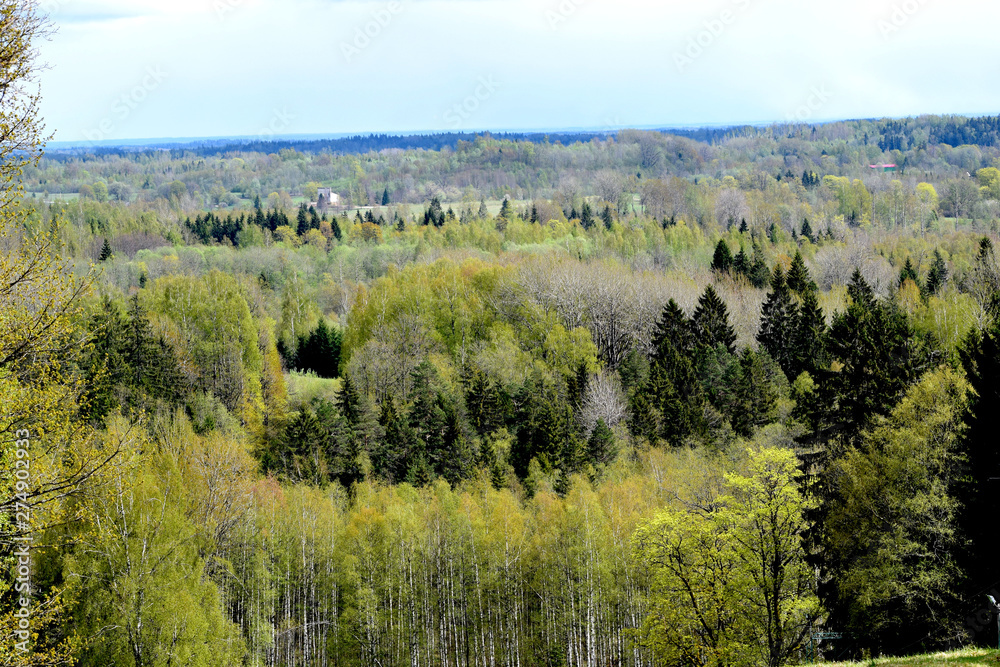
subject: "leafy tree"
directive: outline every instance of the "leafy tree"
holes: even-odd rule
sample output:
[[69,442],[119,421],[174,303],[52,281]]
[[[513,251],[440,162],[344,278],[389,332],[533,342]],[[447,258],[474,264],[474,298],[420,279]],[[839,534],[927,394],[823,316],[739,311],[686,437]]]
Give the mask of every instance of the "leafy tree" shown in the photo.
[[724,239],[720,239],[716,247],[711,267],[712,271],[721,274],[729,273],[733,265],[733,258],[730,250]]
[[699,664],[718,665],[745,663],[780,667],[791,662],[806,643],[821,609],[814,591],[814,576],[806,560],[803,538],[807,525],[805,515],[812,505],[801,493],[796,482],[801,477],[794,454],[783,449],[766,449],[751,454],[747,475],[726,475],[726,495],[709,505],[710,509],[667,509],[639,527],[633,539],[637,553],[651,572],[650,610],[641,630],[642,641],[663,664]]
[[718,295],[713,287],[709,284],[701,297],[692,319],[692,327],[697,345],[704,348],[711,348],[721,344],[732,354],[735,350],[736,334],[729,321],[728,309],[725,303]]
[[920,383],[911,388],[889,417],[878,420],[833,466],[831,480],[833,495],[824,529],[827,563],[832,575],[826,601],[835,622],[872,651],[900,654],[916,644],[943,644],[961,630],[960,553],[975,553],[988,545],[979,543],[972,550],[955,528],[960,507],[958,493],[968,463],[963,453],[963,420],[970,392],[968,384],[956,371],[945,367],[927,374]]

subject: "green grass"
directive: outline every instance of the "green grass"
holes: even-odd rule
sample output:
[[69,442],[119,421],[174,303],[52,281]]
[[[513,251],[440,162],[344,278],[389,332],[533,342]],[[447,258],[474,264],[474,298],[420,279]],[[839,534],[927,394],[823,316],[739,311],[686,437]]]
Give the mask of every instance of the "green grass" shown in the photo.
[[887,667],[935,667],[941,665],[958,665],[986,667],[995,667],[1000,666],[1000,651],[984,649],[963,649],[952,652],[921,655],[902,658],[881,658],[858,662],[824,663],[815,663],[824,667],[866,667],[870,666]]
[[339,393],[342,381],[341,379],[322,379],[311,373],[306,374],[293,371],[286,375],[290,406],[295,406],[307,404],[315,398],[321,398],[333,402]]

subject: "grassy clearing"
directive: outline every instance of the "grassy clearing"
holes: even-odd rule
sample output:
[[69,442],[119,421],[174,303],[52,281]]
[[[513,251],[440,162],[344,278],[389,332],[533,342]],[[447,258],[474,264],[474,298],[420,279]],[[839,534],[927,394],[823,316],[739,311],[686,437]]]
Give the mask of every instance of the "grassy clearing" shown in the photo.
[[342,381],[341,379],[322,379],[311,373],[292,372],[286,375],[286,379],[291,405],[307,404],[315,398],[321,398],[333,402],[339,393]]
[[867,667],[871,666],[886,667],[935,667],[941,665],[963,665],[969,667],[997,667],[1000,663],[1000,650],[974,649],[970,648],[951,652],[920,655],[901,658],[880,658],[861,662],[815,663],[824,667]]

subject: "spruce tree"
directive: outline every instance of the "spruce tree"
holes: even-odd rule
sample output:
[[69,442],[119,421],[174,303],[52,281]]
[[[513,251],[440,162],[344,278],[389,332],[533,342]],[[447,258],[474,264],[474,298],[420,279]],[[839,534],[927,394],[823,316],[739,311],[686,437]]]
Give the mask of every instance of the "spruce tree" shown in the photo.
[[509,221],[512,214],[512,210],[510,200],[504,197],[499,215],[499,219],[500,218],[504,220]]
[[701,347],[707,347],[711,348],[722,344],[729,353],[734,353],[737,336],[729,321],[728,309],[725,303],[718,295],[713,286],[709,285],[699,300],[698,306],[692,318],[692,327],[694,332],[696,344]]
[[390,198],[388,188],[386,187],[383,193],[381,203],[382,206],[388,206],[390,203]]
[[107,238],[105,238],[103,244],[99,257],[98,261],[103,262],[107,261],[113,257],[113,252],[111,248],[110,244]]
[[748,279],[751,269],[750,261],[744,249],[741,246],[740,250],[733,259],[732,271],[735,276],[741,276]]
[[763,289],[767,287],[770,281],[771,276],[771,272],[768,268],[763,252],[759,245],[755,242],[753,248],[753,256],[751,262],[748,278],[752,285],[759,289]]
[[589,203],[584,202],[581,215],[581,224],[586,230],[590,230],[594,225],[595,223],[592,209]]
[[949,273],[946,263],[939,250],[935,249],[933,262],[927,279],[926,290],[929,295],[937,295],[945,285],[947,281]]
[[888,413],[913,381],[927,370],[934,357],[925,341],[917,336],[905,313],[898,309],[893,302],[879,302],[863,277],[856,271],[848,290],[851,301],[846,311],[836,315],[827,339],[830,356],[840,364],[840,372],[830,374],[824,390],[828,392],[826,403],[832,407],[834,425],[854,437],[875,418]]
[[998,490],[1000,475],[1000,449],[997,445],[997,435],[1000,431],[1000,327],[995,321],[983,331],[971,333],[960,349],[961,361],[972,389],[970,396],[970,408],[965,419],[967,430],[965,437],[965,477],[958,493],[959,504],[961,508],[958,528],[962,537],[976,548],[966,549],[961,564],[968,581],[966,593],[968,602],[972,605],[981,603],[983,583],[1000,581],[1000,561],[996,558],[1000,550],[1000,533],[996,529],[995,522],[1000,513],[1000,494]]
[[613,431],[608,427],[603,418],[599,419],[590,436],[587,443],[587,454],[589,461],[595,464],[606,465],[614,461],[618,454],[616,442]]
[[340,225],[335,215],[331,220],[331,229],[333,237],[338,241],[342,241],[342,230]]
[[672,344],[666,343],[651,370],[650,378],[642,390],[646,395],[649,408],[655,408],[655,412],[649,411],[644,417],[657,416],[656,430],[658,436],[673,446],[682,446],[690,439],[704,436],[708,431],[705,413],[706,400],[702,386],[695,371],[691,358],[677,350]]
[[797,251],[793,259],[786,278],[788,289],[795,293],[803,297],[807,291],[815,291],[819,288],[811,279],[810,275],[802,257],[801,252]]
[[793,342],[793,363],[792,370],[788,377],[793,380],[804,371],[816,376],[818,370],[825,368],[827,364],[825,348],[827,327],[825,317],[819,304],[816,290],[807,290],[803,297],[795,327]]
[[420,457],[422,453],[419,448],[416,436],[407,420],[398,411],[392,396],[383,401],[380,417],[378,421],[384,431],[381,441],[372,453],[372,462],[373,470],[377,476],[391,483],[397,483],[404,480],[413,481],[408,477],[415,468],[416,458]]
[[602,214],[602,220],[607,231],[611,231],[613,227],[614,222],[612,212],[609,206],[606,205]]
[[768,373],[763,353],[758,353],[747,347],[740,355],[739,364],[739,372],[734,393],[734,404],[731,417],[732,425],[736,433],[743,437],[751,437],[755,429],[772,422],[777,414],[778,392]]
[[711,267],[712,271],[718,274],[728,274],[732,268],[733,262],[733,258],[729,247],[724,239],[720,239],[716,247]]
[[784,274],[779,263],[775,268],[772,280],[772,289],[763,307],[760,328],[757,339],[762,348],[774,359],[789,378],[794,379],[795,362],[793,342],[799,315],[797,307],[787,286]]
[[481,219],[485,219],[489,217],[489,212],[486,204],[485,199],[481,199],[480,206],[478,212],[478,217]]
[[919,277],[914,267],[910,258],[908,257],[900,273],[899,281],[899,285],[901,288],[907,280],[912,280],[920,288],[920,284]]
[[747,233],[749,229],[748,226],[747,221],[743,218],[740,225],[739,231],[742,235],[743,234]]
[[657,323],[652,338],[653,362],[663,360],[666,356],[667,344],[683,354],[689,354],[693,348],[693,342],[691,324],[686,315],[674,299],[670,299],[665,306]]
[[801,236],[813,242],[815,241],[812,228],[810,223],[809,223],[808,219],[804,219],[801,229]]
[[302,204],[299,208],[297,215],[297,226],[296,230],[298,235],[301,236],[305,235],[310,229],[310,223],[307,210],[305,204]]

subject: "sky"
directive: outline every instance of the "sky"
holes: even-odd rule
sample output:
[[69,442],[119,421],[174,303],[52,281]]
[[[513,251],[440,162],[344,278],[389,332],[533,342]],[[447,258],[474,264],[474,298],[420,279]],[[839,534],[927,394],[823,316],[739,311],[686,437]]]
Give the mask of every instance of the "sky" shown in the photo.
[[39,0],[58,30],[49,42],[41,43],[43,114],[57,141],[108,141],[145,138],[244,136],[264,139],[280,135],[436,131],[593,129],[719,125],[953,113],[979,115],[1000,113],[1000,88],[994,82],[1000,44],[993,33],[1000,20],[1000,3],[959,0],[405,0],[366,2],[341,0]]

